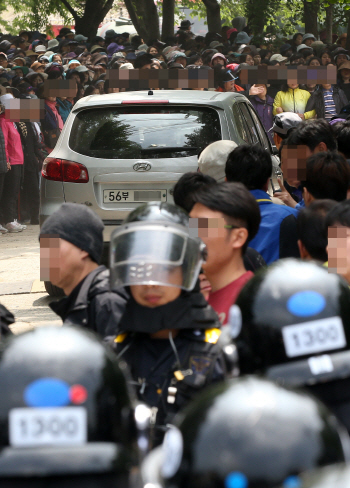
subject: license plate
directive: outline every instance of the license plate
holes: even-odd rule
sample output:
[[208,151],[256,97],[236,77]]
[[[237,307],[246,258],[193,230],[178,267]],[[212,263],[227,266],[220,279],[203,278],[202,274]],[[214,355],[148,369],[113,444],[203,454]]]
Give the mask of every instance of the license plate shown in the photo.
[[87,413],[85,407],[61,407],[59,408],[20,408],[12,409],[9,413],[9,431],[10,445],[14,447],[24,447],[50,445],[81,445],[87,443]]
[[322,352],[336,349],[340,349],[346,346],[346,340],[342,320],[337,316],[328,318],[312,321],[306,323],[287,326],[282,329],[282,333],[287,357],[293,357]]
[[104,190],[103,195],[103,199],[104,203],[113,203],[117,202],[124,203],[122,202],[131,203],[140,203],[154,201],[166,202],[167,190]]

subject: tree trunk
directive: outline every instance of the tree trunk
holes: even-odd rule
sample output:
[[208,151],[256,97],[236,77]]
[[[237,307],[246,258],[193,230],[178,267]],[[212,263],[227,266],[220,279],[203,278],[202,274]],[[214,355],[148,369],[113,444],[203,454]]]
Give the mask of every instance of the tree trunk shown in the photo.
[[166,37],[174,35],[175,15],[175,0],[163,0],[162,5],[162,38],[163,42]]
[[347,36],[346,49],[349,50],[350,50],[350,10],[347,15],[348,21],[347,32]]
[[317,22],[318,18],[319,4],[318,0],[314,0],[310,2],[303,0],[304,8],[304,17],[305,29],[305,33],[311,33],[318,39],[318,29]]
[[326,14],[326,24],[325,22],[326,28],[326,43],[332,44],[332,37],[333,31],[332,33],[333,25],[333,4],[332,4],[325,8]]
[[269,0],[261,0],[258,2],[255,0],[249,0],[246,5],[246,9],[245,10],[247,18],[247,25],[251,28],[254,35],[261,36],[264,31],[265,21],[266,23],[266,17],[265,12],[269,5]]
[[207,20],[208,30],[209,32],[220,33],[222,28],[221,25],[221,19],[220,4],[216,1],[218,0],[202,0],[206,8],[207,14]]
[[158,12],[154,0],[125,0],[125,5],[132,21],[138,33],[147,45],[149,40],[157,38],[160,39],[159,20]]
[[83,17],[79,17],[76,12],[71,5],[68,0],[61,0],[62,3],[72,15],[74,19],[75,23],[75,28],[77,33],[87,36],[90,40],[96,36],[98,28],[100,24],[111,9],[113,5],[113,0],[86,0]]

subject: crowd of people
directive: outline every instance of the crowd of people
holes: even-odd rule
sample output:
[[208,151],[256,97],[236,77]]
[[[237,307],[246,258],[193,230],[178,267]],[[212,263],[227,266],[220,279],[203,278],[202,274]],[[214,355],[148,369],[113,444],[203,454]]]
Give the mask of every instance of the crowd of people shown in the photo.
[[[192,32],[190,20],[182,21],[176,33],[162,42],[157,39],[144,40],[139,36],[107,30],[104,38],[97,36],[91,39],[63,27],[56,38],[51,39],[38,32],[20,31],[18,36],[2,35],[0,39],[0,148],[0,235],[10,232],[20,232],[26,228],[26,224],[38,225],[40,172],[44,159],[52,150],[74,104],[82,97],[126,90],[112,87],[106,70],[143,69],[205,69],[214,71],[214,85],[212,90],[238,92],[249,97],[267,132],[272,128],[274,115],[292,111],[302,120],[322,118],[330,122],[337,114],[349,112],[350,90],[350,63],[349,52],[345,49],[346,33],[334,38],[335,44],[327,44],[321,40],[316,40],[315,35],[297,33],[290,39],[281,39],[279,44],[266,42],[262,44],[253,38],[244,18],[237,18],[232,20],[232,27],[224,26],[221,33],[208,33],[204,36],[197,36]],[[315,80],[308,80],[304,86],[295,79],[276,79],[266,84],[244,84],[240,78],[241,68],[262,65],[275,67],[301,65],[313,67],[335,65],[339,77],[336,84],[328,83],[317,84]],[[41,120],[32,121],[27,119],[13,124],[4,113],[12,98],[38,98],[43,100],[45,109]],[[74,80],[76,87],[69,96],[53,96],[44,89],[45,80]],[[273,143],[272,132],[268,132]]]
[[[12,121],[0,114],[0,145],[3,149],[0,183],[2,233],[24,231],[25,219],[37,224],[38,214],[39,169],[55,130],[57,136],[75,102],[83,96],[119,91],[107,85],[106,69],[214,69],[217,91],[238,91],[250,98],[279,152],[283,177],[273,174],[271,152],[259,146],[219,139],[198,153],[198,171],[183,174],[173,188],[173,202],[152,202],[138,206],[111,235],[108,268],[102,264],[104,223],[85,205],[65,203],[44,222],[40,229],[41,278],[62,290],[65,296],[49,305],[62,320],[62,328],[41,328],[12,338],[13,314],[0,305],[1,333],[7,337],[0,350],[1,429],[0,444],[0,486],[24,488],[110,488],[114,487],[211,488],[340,488],[348,486],[350,454],[349,360],[350,356],[350,123],[348,118],[350,63],[343,34],[334,46],[325,45],[311,34],[296,34],[276,52],[252,44],[249,29],[242,24],[202,38],[191,33],[190,21],[183,21],[176,35],[164,43],[107,31],[106,38],[87,39],[63,29],[58,39],[33,38],[31,33],[21,32],[19,38],[1,41],[3,67],[1,104],[14,97],[45,97],[45,116],[40,123]],[[286,64],[333,65],[338,67],[339,83],[301,86],[297,83],[243,85],[239,77],[242,66],[262,63],[271,66]],[[76,97],[46,97],[41,80],[75,78]]]

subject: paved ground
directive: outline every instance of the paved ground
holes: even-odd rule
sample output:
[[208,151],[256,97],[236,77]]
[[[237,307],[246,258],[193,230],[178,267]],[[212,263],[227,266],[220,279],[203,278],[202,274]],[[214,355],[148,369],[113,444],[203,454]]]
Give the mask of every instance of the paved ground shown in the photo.
[[38,238],[39,226],[34,226],[28,225],[26,230],[20,233],[10,233],[0,236],[0,302],[6,306],[15,315],[16,321],[12,328],[15,333],[19,333],[33,328],[39,326],[45,326],[51,324],[59,325],[61,322],[48,306],[48,303],[54,299],[49,297],[46,292],[43,284],[40,279],[39,245]]

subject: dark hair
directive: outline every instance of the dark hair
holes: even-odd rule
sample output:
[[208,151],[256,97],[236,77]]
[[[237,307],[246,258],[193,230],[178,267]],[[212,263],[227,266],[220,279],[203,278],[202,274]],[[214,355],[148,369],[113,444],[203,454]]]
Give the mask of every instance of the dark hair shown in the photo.
[[341,201],[346,199],[348,189],[350,180],[350,167],[342,155],[336,152],[326,151],[328,152],[320,152],[308,158],[306,165],[306,180],[302,184],[315,199],[331,199],[337,201]]
[[350,120],[342,122],[338,122],[332,126],[333,131],[338,145],[338,151],[344,155],[346,159],[350,159]]
[[316,56],[312,56],[312,57],[308,59],[306,64],[307,64],[308,67],[313,60],[317,60],[320,64],[321,66],[321,60],[320,58]]
[[296,41],[297,36],[301,35],[302,37],[303,35],[303,34],[299,32],[298,32],[294,34],[292,40],[294,44],[295,39]]
[[208,208],[214,211],[221,212],[229,224],[239,225],[247,229],[248,233],[248,239],[242,247],[242,256],[248,246],[248,242],[253,239],[258,232],[261,218],[259,207],[255,199],[243,184],[239,183],[225,182],[207,186],[194,193],[193,198],[194,203],[199,203]]
[[145,65],[153,63],[152,62],[152,56],[147,53],[146,53],[138,56],[134,61],[134,68],[136,69],[140,69],[144,67]]
[[337,204],[333,199],[315,200],[307,207],[300,210],[297,217],[297,229],[298,237],[311,257],[316,260],[324,262],[328,259],[326,248],[328,243],[328,235],[326,223],[326,217],[329,211],[334,208]]
[[345,200],[339,203],[327,214],[325,223],[327,230],[328,227],[340,225],[341,226],[350,227],[350,200]]
[[269,49],[261,49],[259,52],[260,55],[262,60],[265,59],[266,55],[270,52],[272,53],[273,52]]
[[239,182],[244,184],[249,190],[262,189],[271,175],[272,171],[272,160],[269,152],[259,146],[240,145],[230,153],[227,159],[225,170],[227,181],[232,182]]
[[229,41],[231,45],[233,45],[238,34],[238,31],[235,31],[231,33],[229,37]]
[[298,53],[294,53],[290,58],[290,63],[296,60],[298,60],[303,59],[303,58],[302,54]]
[[209,175],[205,175],[199,172],[189,172],[182,175],[175,185],[174,190],[173,197],[175,205],[176,205],[182,208],[187,212],[190,213],[195,203],[196,203],[193,198],[194,193],[203,188],[209,185],[216,184],[216,180]]
[[97,88],[93,85],[89,85],[84,91],[84,97],[87,96],[92,95],[93,93],[96,89]]
[[337,143],[331,128],[325,119],[315,119],[301,122],[291,134],[287,137],[287,145],[307,145],[312,152],[321,142],[326,144],[328,151],[335,151],[337,148]]
[[241,54],[238,60],[239,63],[246,63],[246,60],[248,55],[252,57],[253,59],[253,54],[251,54],[250,52],[248,53]]

